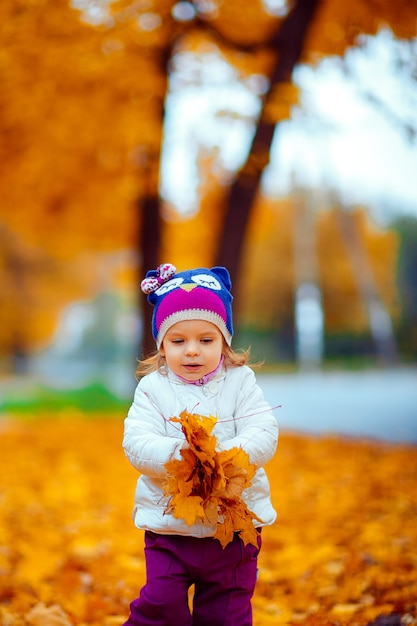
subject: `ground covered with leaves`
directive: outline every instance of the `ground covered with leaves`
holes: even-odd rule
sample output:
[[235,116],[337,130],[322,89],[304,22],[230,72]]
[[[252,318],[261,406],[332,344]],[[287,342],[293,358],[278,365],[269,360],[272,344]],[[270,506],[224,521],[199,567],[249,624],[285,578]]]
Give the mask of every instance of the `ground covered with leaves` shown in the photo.
[[[378,625],[417,624],[417,448],[333,437],[310,437],[282,432],[276,457],[268,466],[274,503],[280,515],[275,526],[264,529],[258,584],[253,602],[255,626],[290,624]],[[129,602],[136,597],[145,579],[142,533],[134,528],[131,513],[136,474],[121,450],[123,416],[87,418],[74,412],[56,417],[46,416],[23,420],[9,418],[0,420],[0,625],[5,626],[119,626],[127,619]]]

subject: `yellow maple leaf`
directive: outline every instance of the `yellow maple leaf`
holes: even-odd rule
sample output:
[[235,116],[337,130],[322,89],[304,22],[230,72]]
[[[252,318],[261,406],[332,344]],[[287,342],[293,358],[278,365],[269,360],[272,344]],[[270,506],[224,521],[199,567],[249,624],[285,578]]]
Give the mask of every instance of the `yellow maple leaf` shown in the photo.
[[[253,519],[262,524],[262,520],[252,512],[250,511],[244,502],[240,501],[228,501],[220,508],[224,519],[222,524],[217,525],[215,537],[218,538],[224,547],[223,543],[225,536],[222,526],[232,529],[232,539],[233,537],[233,532],[237,532],[245,544],[250,543],[257,547],[258,532],[253,524]],[[227,536],[230,537],[230,530]]]
[[230,518],[226,515],[222,523],[218,523],[216,527],[216,531],[214,537],[219,540],[223,548],[229,543],[233,540],[235,531],[231,522]]
[[180,423],[184,434],[190,448],[201,461],[211,463],[214,457],[217,440],[211,433],[218,419],[213,416],[203,416],[183,411],[179,418],[173,417],[171,421]]
[[169,508],[172,512],[173,516],[178,519],[184,519],[188,526],[190,526],[204,518],[205,513],[202,505],[203,501],[201,497],[187,494],[180,491],[172,497]]
[[249,486],[256,470],[255,466],[251,464],[247,454],[242,448],[233,448],[220,452],[217,456],[217,460],[219,467],[216,483],[214,485],[214,492],[220,497],[227,499],[239,499],[244,489]]
[[176,459],[170,461],[166,463],[165,467],[167,471],[169,478],[173,477],[176,479],[190,480],[195,467],[197,460],[195,455],[190,448],[186,448],[181,450],[182,460]]
[[214,497],[210,497],[204,504],[205,517],[204,521],[209,524],[212,525],[218,524],[219,518],[219,510],[218,499]]

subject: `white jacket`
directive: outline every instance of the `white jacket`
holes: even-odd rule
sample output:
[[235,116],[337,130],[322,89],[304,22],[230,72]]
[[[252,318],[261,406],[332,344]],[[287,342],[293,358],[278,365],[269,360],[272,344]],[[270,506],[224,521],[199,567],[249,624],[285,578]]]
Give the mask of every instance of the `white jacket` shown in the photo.
[[262,519],[263,523],[256,522],[256,526],[271,525],[277,516],[271,504],[269,483],[263,467],[274,455],[278,438],[278,427],[277,422],[256,381],[253,371],[247,366],[225,368],[205,385],[199,386],[183,382],[171,372],[166,375],[154,372],[142,378],[136,389],[133,403],[125,420],[123,447],[127,458],[140,473],[137,483],[133,516],[135,524],[138,528],[165,534],[189,535],[199,537],[213,536],[217,528],[200,522],[189,527],[183,519],[175,519],[171,514],[165,513],[169,498],[164,497],[162,485],[167,476],[165,464],[172,459],[181,459],[180,450],[184,442],[184,437],[178,423],[170,423],[169,418],[180,415],[183,410],[208,416],[212,415],[219,418],[212,433],[217,437],[219,451],[241,446],[247,453],[251,462],[258,468],[250,487],[243,492],[242,497],[249,509]]

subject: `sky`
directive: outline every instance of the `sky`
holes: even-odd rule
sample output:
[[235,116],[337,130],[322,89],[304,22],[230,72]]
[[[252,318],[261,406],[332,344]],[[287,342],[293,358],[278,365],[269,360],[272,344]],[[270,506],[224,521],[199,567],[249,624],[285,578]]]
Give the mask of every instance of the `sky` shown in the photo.
[[[325,59],[317,69],[302,65],[295,73],[295,81],[301,88],[300,104],[292,110],[292,119],[278,124],[271,152],[271,160],[263,179],[263,189],[273,195],[284,195],[288,193],[294,180],[303,185],[337,190],[346,204],[367,204],[381,222],[403,213],[413,213],[417,218],[417,135],[411,142],[405,131],[404,121],[417,127],[417,83],[410,78],[411,71],[407,62],[410,46],[402,48],[386,30],[376,37],[363,40],[363,47],[351,51],[343,61],[336,58]],[[261,77],[252,77],[247,84],[238,81],[232,69],[214,53],[203,60],[184,55],[176,61],[177,71],[172,77],[165,134],[164,155],[162,165],[162,189],[164,197],[175,205],[180,212],[193,212],[198,207],[196,158],[201,145],[210,150],[216,150],[223,167],[232,171],[244,162],[260,108],[259,97],[266,86]],[[394,61],[399,55],[405,60],[403,67]]]

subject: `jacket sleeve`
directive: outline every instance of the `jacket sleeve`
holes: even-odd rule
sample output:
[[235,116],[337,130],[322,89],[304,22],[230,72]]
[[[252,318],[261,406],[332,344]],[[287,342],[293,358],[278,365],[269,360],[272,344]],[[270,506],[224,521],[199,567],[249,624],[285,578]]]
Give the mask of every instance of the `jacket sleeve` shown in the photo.
[[235,374],[241,377],[234,419],[235,425],[235,436],[228,440],[219,442],[219,450],[229,449],[233,447],[240,447],[244,449],[250,458],[250,462],[255,464],[258,468],[263,466],[274,456],[278,441],[278,424],[270,406],[265,400],[261,389],[257,383],[253,371],[247,367],[241,367],[235,369]]
[[129,461],[140,473],[157,478],[162,478],[166,475],[165,464],[174,458],[181,458],[180,450],[185,440],[181,430],[174,431],[174,436],[167,436],[167,416],[163,416],[159,410],[151,392],[151,386],[145,382],[145,377],[138,385],[135,392],[134,399],[124,423],[123,449]]

